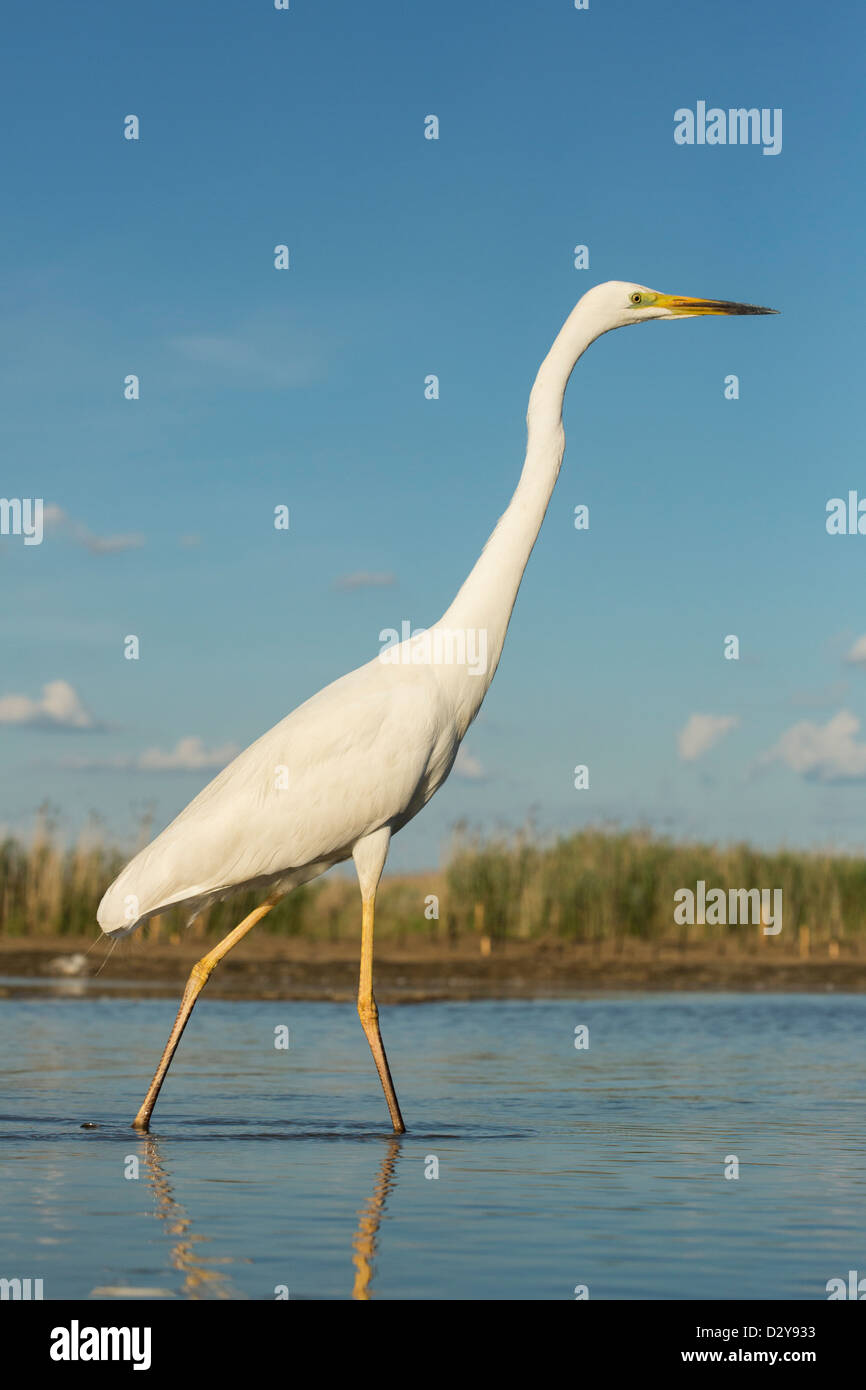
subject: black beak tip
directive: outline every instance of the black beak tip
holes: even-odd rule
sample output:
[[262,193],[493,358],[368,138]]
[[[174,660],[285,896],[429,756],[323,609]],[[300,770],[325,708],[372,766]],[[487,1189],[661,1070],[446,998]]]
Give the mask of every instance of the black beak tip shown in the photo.
[[766,307],[743,304],[734,304],[729,311],[733,314],[758,314],[762,315],[773,314],[777,314],[781,311]]

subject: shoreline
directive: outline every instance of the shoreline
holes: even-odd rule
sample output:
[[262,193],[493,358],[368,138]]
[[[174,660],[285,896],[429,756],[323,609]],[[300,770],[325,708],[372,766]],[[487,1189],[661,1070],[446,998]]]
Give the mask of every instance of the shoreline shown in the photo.
[[[720,948],[699,944],[629,942],[611,943],[511,942],[494,944],[486,955],[476,938],[452,943],[382,941],[375,960],[376,995],[381,1004],[494,999],[527,999],[600,993],[646,991],[789,993],[866,992],[866,954],[852,952],[829,957],[826,950],[803,956],[771,939]],[[146,998],[179,997],[192,966],[213,943],[188,937],[172,942],[125,938],[107,955],[109,943],[101,938],[19,938],[0,938],[0,999],[27,996]],[[248,941],[219,965],[206,986],[209,998],[354,1002],[357,992],[359,942],[263,936]]]

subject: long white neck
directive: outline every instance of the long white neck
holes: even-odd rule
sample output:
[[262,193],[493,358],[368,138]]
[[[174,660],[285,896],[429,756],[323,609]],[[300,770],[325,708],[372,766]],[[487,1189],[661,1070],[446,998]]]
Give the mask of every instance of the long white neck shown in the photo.
[[462,735],[477,712],[498,666],[516,596],[530,555],[537,538],[562,464],[565,440],[561,416],[565,390],[574,367],[583,352],[609,325],[600,323],[582,300],[570,314],[539,370],[530,395],[527,416],[528,435],[526,457],[518,485],[507,508],[450,607],[435,626],[455,632],[483,633],[486,644],[486,664],[483,674],[468,675],[462,670],[449,680],[444,669],[441,673],[454,692]]

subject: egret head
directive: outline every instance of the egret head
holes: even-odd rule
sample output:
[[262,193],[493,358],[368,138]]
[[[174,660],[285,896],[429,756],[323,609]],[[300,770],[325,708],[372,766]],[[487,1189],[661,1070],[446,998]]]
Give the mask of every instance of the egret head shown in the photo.
[[655,319],[673,319],[704,315],[741,315],[772,314],[778,312],[772,309],[738,302],[698,298],[663,293],[635,283],[612,281],[594,287],[586,294],[581,302],[602,320],[608,329]]

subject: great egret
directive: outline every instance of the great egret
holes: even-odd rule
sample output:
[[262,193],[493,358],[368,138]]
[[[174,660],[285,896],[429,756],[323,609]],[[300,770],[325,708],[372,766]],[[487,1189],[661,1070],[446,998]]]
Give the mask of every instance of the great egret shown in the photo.
[[98,922],[107,935],[123,935],[171,905],[182,903],[194,912],[240,888],[260,888],[264,901],[193,967],[161,1061],[133,1125],[144,1131],[194,1003],[218,961],[289,891],[352,856],[363,900],[358,1010],[397,1133],[405,1129],[381,1036],[372,980],[375,896],[392,836],[420,811],[449,775],[460,745],[496,672],[516,596],[560,470],[565,442],[561,416],[565,389],[576,362],[593,341],[609,330],[652,320],[707,315],[768,314],[776,311],[746,304],[662,294],[639,284],[611,281],[590,289],[571,312],[540,368],[529,397],[525,463],[514,496],[449,609],[429,632],[414,635],[321,690],[252,744],[207,785],[160,835],[132,859],[107,891],[98,909]]

